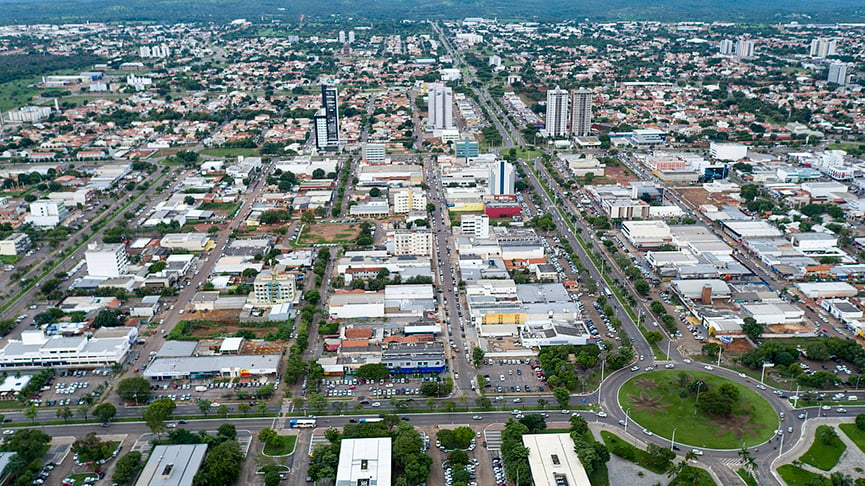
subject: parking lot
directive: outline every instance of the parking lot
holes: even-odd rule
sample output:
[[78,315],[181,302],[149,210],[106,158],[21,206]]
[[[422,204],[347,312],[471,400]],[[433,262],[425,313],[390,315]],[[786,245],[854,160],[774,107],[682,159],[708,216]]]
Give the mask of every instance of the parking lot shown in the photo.
[[356,399],[363,404],[371,404],[392,398],[416,398],[421,397],[420,387],[424,382],[433,381],[440,382],[444,380],[444,376],[440,374],[413,374],[409,376],[393,377],[389,379],[373,380],[351,377],[332,378],[322,380],[322,393],[329,398],[352,400]]
[[58,372],[29,402],[37,407],[48,407],[75,406],[91,402],[101,396],[112,374],[113,374],[110,368],[91,370],[63,370]]
[[534,368],[540,367],[539,362],[535,359],[522,358],[518,359],[496,359],[488,358],[477,372],[486,378],[487,395],[499,395],[525,393],[535,394],[549,391],[544,383],[546,379],[542,373],[538,374]]
[[[162,398],[169,398],[177,402],[197,402],[202,399],[214,400],[228,400],[232,401],[258,398],[256,394],[266,386],[272,386],[275,391],[279,384],[279,376],[275,382],[264,378],[246,378],[229,380],[216,378],[211,380],[202,379],[192,380],[175,380],[158,382],[151,384],[152,395],[149,402]],[[249,405],[255,405],[254,401]]]

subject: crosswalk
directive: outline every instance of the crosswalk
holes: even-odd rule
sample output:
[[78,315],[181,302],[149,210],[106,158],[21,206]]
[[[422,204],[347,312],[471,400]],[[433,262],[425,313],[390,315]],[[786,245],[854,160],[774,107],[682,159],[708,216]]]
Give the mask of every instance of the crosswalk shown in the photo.
[[744,461],[740,458],[721,458],[720,461],[723,465],[733,469],[738,469],[744,465]]
[[[313,452],[317,445],[322,444],[327,444],[328,441],[323,433],[318,433],[314,432],[311,439],[309,449],[309,456],[311,457]],[[315,430],[320,430],[319,428]]]
[[486,448],[489,450],[500,450],[501,444],[502,444],[501,431],[499,430],[484,430],[484,436],[486,443]]

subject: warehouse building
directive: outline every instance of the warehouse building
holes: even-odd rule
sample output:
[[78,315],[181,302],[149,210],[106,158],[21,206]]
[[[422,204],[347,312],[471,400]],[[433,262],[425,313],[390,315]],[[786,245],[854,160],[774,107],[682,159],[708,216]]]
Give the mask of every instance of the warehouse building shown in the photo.
[[279,368],[280,354],[271,355],[242,355],[200,356],[165,358],[157,357],[143,372],[143,376],[155,380],[192,379],[207,378],[231,378],[242,377],[275,376]]
[[569,434],[527,434],[522,437],[524,446],[529,449],[529,463],[532,475],[533,485],[538,486],[590,486],[591,484],[585,469],[575,451],[575,445]]
[[180,445],[158,445],[153,448],[146,464],[135,484],[139,486],[184,486],[191,485],[195,476],[204,460],[208,446],[204,444],[184,444]]

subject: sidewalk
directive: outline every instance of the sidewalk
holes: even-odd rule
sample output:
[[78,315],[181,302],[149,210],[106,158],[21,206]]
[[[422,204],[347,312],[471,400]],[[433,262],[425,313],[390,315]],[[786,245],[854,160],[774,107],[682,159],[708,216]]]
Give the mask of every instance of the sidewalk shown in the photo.
[[835,467],[828,471],[824,471],[807,464],[798,464],[801,468],[817,474],[826,475],[837,472],[856,477],[862,474],[854,469],[865,463],[865,453],[842,431],[837,426],[843,423],[850,423],[850,419],[837,417],[808,419],[802,427],[802,435],[794,447],[786,452],[779,458],[773,461],[772,465],[773,469],[785,464],[789,464],[798,459],[807,451],[816,439],[814,435],[819,425],[833,425],[839,437],[847,447]]

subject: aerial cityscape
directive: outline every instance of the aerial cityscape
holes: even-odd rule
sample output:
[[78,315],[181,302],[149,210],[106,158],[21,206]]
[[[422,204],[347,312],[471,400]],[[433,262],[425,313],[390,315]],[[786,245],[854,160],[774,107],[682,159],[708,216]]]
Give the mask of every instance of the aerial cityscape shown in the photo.
[[563,13],[560,1],[533,16],[508,3],[421,16],[437,2],[404,17],[371,4],[369,12],[266,6],[267,13],[232,16],[218,5],[183,15],[183,5],[160,0],[131,18],[125,6],[95,1],[90,20],[80,3],[9,2],[0,24],[0,486],[79,485],[554,486],[667,485],[865,486],[865,303],[865,23],[861,5],[843,0],[799,14],[767,3],[742,20],[746,6],[698,5],[688,12],[624,19],[634,4],[618,0],[593,20]]

